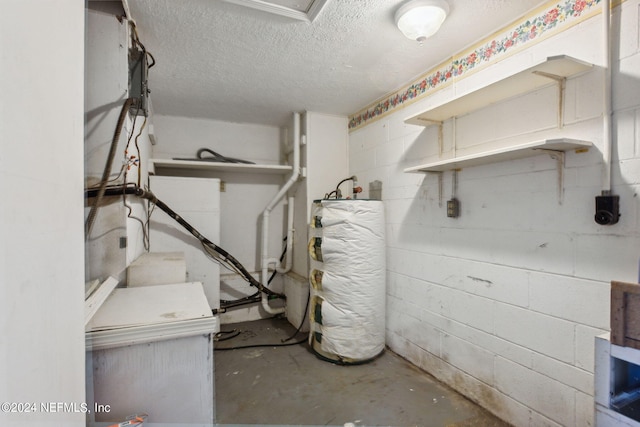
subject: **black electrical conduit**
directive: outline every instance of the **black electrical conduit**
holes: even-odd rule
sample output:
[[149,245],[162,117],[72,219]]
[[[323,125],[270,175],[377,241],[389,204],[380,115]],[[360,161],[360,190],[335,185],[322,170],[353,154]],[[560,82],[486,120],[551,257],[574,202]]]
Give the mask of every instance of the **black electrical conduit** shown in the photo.
[[220,302],[221,308],[219,309],[213,309],[214,314],[227,312],[227,308],[228,309],[245,305],[261,302],[262,297],[260,295],[260,291],[250,296],[245,297],[240,299],[226,302]]
[[85,240],[88,239],[95,221],[100,204],[105,193],[114,158],[126,115],[135,99],[136,98],[128,98],[124,103],[121,109],[116,128],[112,140],[108,156],[97,193],[95,201],[91,208],[85,223]]
[[[224,312],[228,309],[259,302],[261,302],[260,290],[252,295],[247,296],[234,300],[221,300],[220,303],[221,309],[214,309],[214,314]],[[278,271],[274,270],[268,280],[267,284],[270,284]],[[280,261],[282,262],[286,254],[287,249],[286,244],[280,257]],[[285,236],[283,240],[286,242],[288,236]]]
[[[212,242],[200,233],[192,226],[151,192],[143,189],[134,185],[121,186],[106,188],[102,189],[103,196],[110,196],[133,195],[147,200],[154,204],[182,226],[202,243],[225,259],[223,260],[233,265],[250,284],[266,294],[273,297],[284,299],[286,298],[283,294],[277,293],[269,289],[253,277],[239,261],[226,251]],[[86,197],[97,197],[99,190],[90,189],[86,191]]]

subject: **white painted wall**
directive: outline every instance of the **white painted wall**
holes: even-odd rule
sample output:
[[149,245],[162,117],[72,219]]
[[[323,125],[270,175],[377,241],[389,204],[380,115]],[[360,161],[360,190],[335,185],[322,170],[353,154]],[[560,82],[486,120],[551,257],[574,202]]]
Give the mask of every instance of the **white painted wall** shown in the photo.
[[[102,177],[121,109],[128,96],[129,75],[128,64],[129,31],[128,24],[118,18],[124,12],[118,2],[89,2],[87,10],[85,49],[86,54],[85,71],[85,181],[88,186],[98,186]],[[145,251],[143,227],[141,223],[146,221],[146,202],[134,196],[126,196],[128,208],[124,205],[122,197],[105,198],[98,212],[90,235],[85,247],[86,268],[85,275],[87,281],[95,279],[103,280],[110,275],[124,281],[127,266]],[[127,183],[137,183],[140,169],[140,185],[144,186],[147,180],[150,149],[149,130],[150,118],[146,119],[144,115],[127,114],[118,142],[109,176],[110,185],[123,184],[126,175]],[[130,164],[126,171],[125,162],[131,155],[143,161]],[[90,199],[85,212],[86,217],[95,199]],[[121,246],[121,238],[127,238],[126,248]]]
[[0,413],[0,425],[59,426],[81,426],[85,424],[85,414],[72,412],[46,413],[40,411],[40,403],[53,402],[84,403],[84,355],[83,182],[83,157],[84,3],[73,0],[47,1],[3,1],[0,19],[0,187],[0,239],[2,250],[0,260],[0,402],[32,402],[38,405],[38,413]]
[[[564,203],[558,204],[556,163],[547,155],[463,169],[459,174],[458,195],[463,213],[456,219],[446,217],[446,204],[439,206],[437,176],[403,173],[404,168],[438,159],[436,126],[425,128],[404,124],[404,119],[453,95],[452,87],[393,113],[351,133],[349,141],[349,172],[359,176],[367,198],[368,182],[382,180],[387,220],[387,344],[395,351],[516,426],[593,426],[593,396],[594,336],[609,329],[609,284],[610,280],[637,281],[640,252],[639,205],[636,194],[640,180],[640,97],[638,0],[629,0],[616,9],[614,18],[616,38],[614,53],[614,137],[613,192],[621,197],[622,216],[618,224],[607,228],[594,223],[594,197],[600,194],[602,182],[602,96],[600,67],[567,82],[564,130],[555,129],[555,91],[544,89],[457,119],[456,139],[459,149],[478,150],[482,144],[495,146],[526,139],[541,139],[555,135],[585,139],[595,143],[589,153],[567,153],[564,175]],[[566,54],[602,66],[601,14],[477,73],[461,85],[470,88],[548,56]],[[451,155],[452,125],[447,121],[444,128],[445,155]],[[451,198],[452,174],[444,173],[443,201]]]
[[[307,177],[290,191],[295,196],[294,245],[293,276],[288,279],[287,293],[291,295],[288,313],[296,327],[302,318],[306,302],[307,238],[308,214],[311,201],[331,191],[339,181],[348,176],[347,118],[306,111],[301,118],[301,130],[308,144],[301,149],[301,165],[307,166]],[[155,115],[153,128],[158,142],[153,148],[153,156],[157,158],[194,158],[199,148],[206,147],[225,156],[239,158],[262,164],[292,164],[290,145],[293,138],[293,126],[290,122],[286,128],[251,124]],[[161,172],[190,176],[215,176],[225,181],[225,191],[221,193],[221,236],[220,245],[238,259],[250,271],[260,271],[260,232],[262,212],[289,176],[212,172],[170,171],[165,169]],[[280,257],[286,229],[286,206],[283,199],[270,214],[269,257]],[[221,299],[233,299],[254,293],[255,289],[222,270]],[[243,321],[269,316],[258,305],[232,309],[220,319],[224,323]],[[275,291],[283,290],[282,280],[278,277],[271,285]],[[346,183],[342,190],[351,191]],[[307,162],[307,158],[313,158],[313,162]]]
[[[168,116],[154,115],[154,127],[157,143],[153,148],[153,157],[158,158],[195,158],[199,148],[208,148],[224,156],[247,160],[260,164],[286,164],[283,147],[284,133],[279,127]],[[220,194],[220,246],[231,254],[251,272],[259,272],[261,264],[260,244],[262,219],[262,213],[287,179],[288,175],[255,174],[184,170],[163,170],[163,174],[220,178],[224,183],[224,189]],[[286,234],[286,208],[282,200],[270,214],[269,243],[269,257],[279,258],[283,248],[283,238]],[[221,298],[230,300],[253,294],[257,290],[242,280],[238,280],[226,270],[222,268]],[[220,320],[225,323],[250,320],[271,316],[261,309],[258,303],[240,308],[234,308]],[[272,282],[272,289],[282,292],[282,280],[278,278]],[[180,208],[171,206],[178,212]],[[194,192],[193,197],[199,196]]]
[[[303,323],[308,299],[308,269],[309,257],[307,247],[309,241],[308,230],[312,200],[323,198],[326,193],[331,192],[340,181],[348,176],[348,138],[346,117],[306,111],[301,117],[301,132],[305,143],[301,148],[301,165],[306,169],[306,177],[293,192],[295,198],[293,271],[285,278],[284,284],[287,297],[286,316],[295,327],[304,324],[302,330],[308,330],[308,325]],[[350,183],[345,183],[341,188],[346,196],[351,190]]]
[[[306,177],[303,185],[299,186],[295,193],[297,210],[296,208],[294,227],[296,230],[295,243],[298,248],[294,253],[294,266],[293,271],[297,274],[304,277],[308,277],[308,254],[307,250],[308,238],[307,234],[310,217],[311,204],[314,200],[323,198],[325,194],[330,193],[341,180],[349,176],[347,118],[345,117],[314,112],[305,112],[301,118],[301,130],[307,143],[302,148],[302,164],[306,166]],[[341,187],[344,196],[350,195],[351,187],[349,181]]]

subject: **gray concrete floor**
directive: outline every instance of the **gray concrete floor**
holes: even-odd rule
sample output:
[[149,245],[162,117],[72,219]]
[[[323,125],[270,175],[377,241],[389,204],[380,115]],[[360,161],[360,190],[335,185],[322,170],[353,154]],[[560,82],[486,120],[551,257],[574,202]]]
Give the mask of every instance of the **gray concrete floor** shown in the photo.
[[[318,359],[306,343],[292,346],[276,347],[267,344],[279,343],[293,334],[295,330],[285,319],[269,319],[221,326],[222,331],[236,330],[241,333],[234,338],[215,342],[216,422],[222,425],[325,425],[342,426],[351,422],[354,426],[503,427],[509,426],[387,349],[381,356],[366,364],[350,366],[341,366]],[[222,351],[223,348],[257,345],[267,346]],[[297,340],[304,338],[305,334],[298,334]]]

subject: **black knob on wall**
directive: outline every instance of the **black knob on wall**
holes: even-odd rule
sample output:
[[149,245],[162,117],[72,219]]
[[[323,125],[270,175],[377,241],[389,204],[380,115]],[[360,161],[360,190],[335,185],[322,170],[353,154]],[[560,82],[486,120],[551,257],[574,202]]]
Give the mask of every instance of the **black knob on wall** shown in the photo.
[[608,195],[606,196],[596,196],[596,206],[595,221],[601,225],[612,225],[617,223],[620,217],[619,208],[619,196],[615,195]]

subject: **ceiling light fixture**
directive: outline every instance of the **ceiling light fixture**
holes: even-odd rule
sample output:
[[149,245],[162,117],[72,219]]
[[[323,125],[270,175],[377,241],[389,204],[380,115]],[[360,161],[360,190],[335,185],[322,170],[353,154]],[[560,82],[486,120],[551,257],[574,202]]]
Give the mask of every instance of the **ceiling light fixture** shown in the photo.
[[412,0],[399,8],[395,15],[396,24],[402,33],[408,38],[422,43],[437,32],[447,16],[449,12],[449,6],[447,2],[443,0]]

